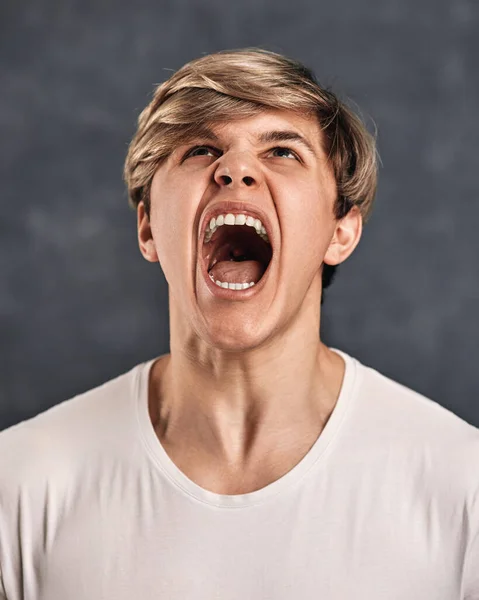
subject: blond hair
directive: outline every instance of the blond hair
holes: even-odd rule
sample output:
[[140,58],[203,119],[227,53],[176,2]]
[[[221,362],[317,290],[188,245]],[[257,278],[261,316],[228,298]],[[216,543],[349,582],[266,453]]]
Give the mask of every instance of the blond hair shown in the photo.
[[[337,197],[334,209],[335,219],[342,219],[354,205],[360,210],[364,223],[369,219],[376,190],[377,166],[375,138],[369,133],[359,117],[331,91],[321,87],[310,70],[300,63],[276,53],[256,48],[238,50],[223,51],[201,57],[186,64],[155,90],[151,101],[138,117],[138,128],[130,144],[124,167],[124,179],[127,186],[130,205],[134,208],[143,200],[148,217],[150,208],[150,187],[153,176],[161,162],[179,145],[200,134],[210,124],[247,118],[269,109],[284,109],[316,118],[322,131],[322,143],[333,170],[337,186]],[[337,266],[323,265],[323,290],[331,283]]]

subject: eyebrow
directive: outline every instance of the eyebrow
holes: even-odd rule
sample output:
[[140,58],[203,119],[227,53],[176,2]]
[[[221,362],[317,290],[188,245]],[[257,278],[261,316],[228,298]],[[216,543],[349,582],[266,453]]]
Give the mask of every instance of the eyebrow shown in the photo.
[[[309,140],[294,130],[274,130],[264,132],[258,135],[257,138],[260,143],[270,143],[290,141],[299,143],[303,146],[316,158],[316,152],[313,146],[309,141]],[[203,126],[195,133],[190,137],[195,138],[199,137],[216,142],[220,142],[218,136],[208,127]]]
[[311,143],[304,137],[298,133],[292,130],[276,130],[262,133],[258,136],[258,140],[262,143],[280,142],[289,141],[297,142],[304,146],[312,155],[316,157],[316,153]]

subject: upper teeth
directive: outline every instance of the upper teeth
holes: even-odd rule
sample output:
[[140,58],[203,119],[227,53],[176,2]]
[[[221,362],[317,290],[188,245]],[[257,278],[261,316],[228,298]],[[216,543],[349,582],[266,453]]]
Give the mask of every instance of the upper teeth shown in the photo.
[[219,227],[223,225],[245,225],[254,227],[256,231],[262,238],[266,242],[270,244],[270,241],[264,226],[260,220],[251,216],[243,214],[239,214],[235,215],[231,213],[219,215],[211,219],[206,229],[204,243],[208,243],[211,239],[212,236]]

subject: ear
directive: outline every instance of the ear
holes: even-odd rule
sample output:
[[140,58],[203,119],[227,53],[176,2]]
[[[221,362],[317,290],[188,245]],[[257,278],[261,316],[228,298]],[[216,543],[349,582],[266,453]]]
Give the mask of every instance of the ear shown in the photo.
[[358,244],[362,233],[362,216],[358,207],[354,206],[342,219],[337,222],[332,238],[323,261],[329,265],[338,265],[347,259],[352,253]]
[[137,207],[137,220],[138,240],[140,251],[145,259],[150,262],[159,262],[154,240],[152,235],[150,222],[146,213],[144,201],[141,201]]

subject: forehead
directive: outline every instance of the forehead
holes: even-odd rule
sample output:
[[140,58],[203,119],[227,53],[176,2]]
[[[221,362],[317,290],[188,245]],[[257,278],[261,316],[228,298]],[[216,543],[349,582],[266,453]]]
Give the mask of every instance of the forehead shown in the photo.
[[309,132],[310,136],[319,132],[319,127],[317,119],[313,116],[308,116],[304,114],[292,111],[272,109],[265,109],[252,116],[229,121],[210,122],[209,126],[216,131],[226,131],[230,128],[247,130],[251,128],[266,129],[274,127],[284,127],[295,128],[304,133]]
[[[322,150],[322,135],[318,120],[315,115],[310,116],[292,111],[267,109],[249,117],[227,121],[212,121],[204,128],[203,133],[221,139],[230,139],[245,138],[253,142],[284,141],[292,141],[305,142],[311,150],[318,151]],[[277,135],[267,135],[273,133]]]

